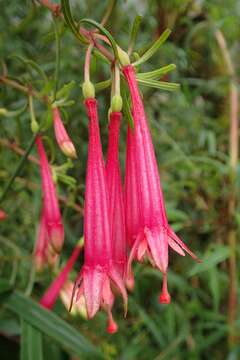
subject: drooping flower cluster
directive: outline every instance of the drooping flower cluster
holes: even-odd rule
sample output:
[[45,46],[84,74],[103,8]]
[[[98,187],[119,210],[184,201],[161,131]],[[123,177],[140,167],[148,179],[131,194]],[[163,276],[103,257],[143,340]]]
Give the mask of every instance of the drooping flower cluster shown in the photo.
[[[80,252],[80,247],[76,247],[67,263],[40,301],[41,305],[49,309],[52,308],[58,296],[62,297],[64,304],[75,312],[85,313],[90,320],[102,308],[108,315],[107,331],[114,334],[118,327],[113,317],[112,312],[115,297],[120,294],[123,299],[125,316],[127,312],[128,298],[126,288],[130,290],[134,289],[133,261],[143,262],[144,258],[161,271],[163,279],[159,302],[167,305],[171,300],[167,283],[167,273],[169,257],[169,247],[184,257],[186,251],[194,260],[198,259],[174,232],[168,222],[161,185],[158,166],[141,95],[138,86],[138,79],[133,65],[131,65],[127,53],[119,52],[124,61],[112,64],[112,80],[111,103],[109,113],[107,162],[104,161],[99,125],[98,105],[95,95],[95,89],[90,80],[90,60],[93,43],[87,49],[84,71],[85,80],[83,86],[84,104],[88,119],[88,131],[89,135],[84,212],[84,263],[74,284],[67,278]],[[40,162],[43,198],[43,205],[35,252],[36,268],[41,268],[46,260],[53,263],[63,244],[64,232],[55,187],[41,138],[38,134],[36,141]],[[122,106],[120,69],[124,78],[124,85],[130,95],[130,110],[132,114],[133,126],[128,125],[127,135],[124,189],[122,183],[119,150],[120,127],[122,120]],[[76,158],[76,150],[63,125],[58,108],[53,107],[52,112],[55,135],[58,145],[67,156]]]

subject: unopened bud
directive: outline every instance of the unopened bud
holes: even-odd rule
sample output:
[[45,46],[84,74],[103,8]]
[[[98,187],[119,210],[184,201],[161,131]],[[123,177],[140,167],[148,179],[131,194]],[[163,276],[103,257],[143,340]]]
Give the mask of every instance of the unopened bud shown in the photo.
[[95,98],[95,89],[93,84],[89,81],[85,81],[82,85],[82,89],[84,98],[87,99],[91,98]]
[[122,66],[126,66],[130,64],[130,59],[127,53],[121,49],[121,48],[117,46],[118,54],[120,61],[120,62]]
[[39,126],[37,122],[38,121],[31,121],[31,129],[34,134],[36,134],[39,130]]
[[114,112],[120,112],[122,109],[122,103],[123,105],[122,97],[119,95],[115,95],[112,97],[111,104],[111,111]]
[[7,114],[8,113],[7,109],[3,108],[0,108],[0,115],[4,115],[3,116]]

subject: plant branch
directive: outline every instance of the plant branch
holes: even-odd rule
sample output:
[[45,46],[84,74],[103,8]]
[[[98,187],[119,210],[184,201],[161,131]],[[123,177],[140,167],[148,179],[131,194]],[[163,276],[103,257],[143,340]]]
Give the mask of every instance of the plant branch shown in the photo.
[[18,175],[22,169],[28,157],[29,153],[30,153],[35,142],[35,139],[37,135],[36,133],[32,138],[25,153],[17,166],[14,172],[10,178],[3,191],[1,196],[0,197],[0,203],[4,200],[15,179]]
[[229,100],[230,106],[230,121],[229,144],[229,153],[231,173],[230,174],[230,181],[231,191],[229,199],[228,207],[229,221],[231,226],[228,235],[228,244],[230,248],[229,269],[229,281],[230,283],[228,309],[228,320],[230,329],[229,336],[229,344],[231,348],[236,342],[236,328],[235,330],[237,315],[237,243],[237,232],[234,220],[237,207],[237,200],[236,177],[238,160],[239,142],[239,137],[238,133],[239,129],[238,112],[238,91],[236,83],[237,80],[234,67],[227,45],[224,35],[220,30],[216,30],[215,36],[223,57],[226,67],[227,73],[230,78]]

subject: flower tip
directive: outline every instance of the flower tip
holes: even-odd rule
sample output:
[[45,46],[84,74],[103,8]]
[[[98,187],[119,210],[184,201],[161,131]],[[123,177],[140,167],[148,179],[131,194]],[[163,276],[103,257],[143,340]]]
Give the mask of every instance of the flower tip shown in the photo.
[[135,284],[134,276],[132,272],[130,275],[128,275],[125,281],[126,286],[129,291],[133,291]]
[[117,332],[118,330],[118,326],[114,319],[113,318],[112,314],[110,312],[108,319],[108,325],[106,330],[109,334],[113,334]]
[[57,224],[59,225],[53,226],[51,227],[49,231],[49,236],[52,248],[56,253],[60,253],[63,245],[64,239],[64,232],[63,225],[61,224]]
[[6,219],[7,217],[7,216],[6,212],[1,209],[0,210],[0,221],[2,221]]
[[159,300],[160,304],[169,304],[171,301],[171,297],[168,291],[167,282],[167,275],[165,272],[163,275],[163,280],[162,291],[159,297]]
[[170,304],[171,302],[171,297],[169,293],[168,292],[166,293],[162,292],[159,297],[159,303],[162,304]]
[[44,262],[45,262],[43,258],[42,257],[42,256],[35,255],[34,258],[33,263],[34,261],[34,266],[37,273],[41,273],[43,271],[44,267]]
[[75,148],[72,142],[70,141],[64,141],[61,145],[61,149],[64,154],[68,157],[74,159],[78,158],[77,157],[76,149]]

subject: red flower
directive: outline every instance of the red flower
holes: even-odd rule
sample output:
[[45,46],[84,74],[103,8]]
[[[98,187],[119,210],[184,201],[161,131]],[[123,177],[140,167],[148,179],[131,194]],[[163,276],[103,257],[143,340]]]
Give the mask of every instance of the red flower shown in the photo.
[[61,119],[60,113],[58,108],[54,108],[52,109],[53,115],[53,120],[55,136],[58,144],[63,153],[67,156],[71,158],[77,158],[76,150],[75,147],[68,134]]
[[127,295],[122,278],[119,274],[114,265],[112,254],[110,227],[108,205],[108,196],[104,164],[99,129],[97,107],[97,101],[93,98],[88,98],[85,103],[89,120],[89,138],[88,157],[86,181],[85,207],[84,214],[84,240],[85,244],[84,261],[83,267],[75,284],[75,288],[73,294],[73,298],[76,291],[76,299],[84,295],[86,302],[88,317],[92,319],[101,306],[106,310],[109,315],[109,320],[111,320],[111,311],[114,299],[110,284],[113,283],[122,295],[124,300],[126,311],[127,303]]
[[51,309],[52,309],[59,295],[61,290],[66,282],[69,274],[73,267],[81,251],[82,247],[82,246],[79,242],[75,247],[71,255],[66,264],[54,281],[52,283],[43,296],[40,301],[40,304],[46,308]]
[[[168,246],[172,247],[175,251],[184,256],[184,250],[190,254],[195,259],[197,258],[177,236],[170,227],[168,223],[160,181],[159,173],[153,146],[147,122],[143,104],[138,87],[134,68],[130,65],[123,67],[123,72],[128,83],[132,102],[132,111],[134,123],[134,130],[129,129],[128,140],[126,182],[126,190],[131,198],[126,204],[126,214],[128,227],[128,235],[130,244],[134,242],[129,259],[129,270],[134,256],[140,261],[143,257],[145,253],[153,265],[158,267],[163,274],[163,283],[162,292],[159,299],[161,303],[170,303],[170,296],[167,289]],[[131,212],[133,207],[135,208],[134,213]],[[135,199],[132,193],[136,195]]]
[[127,252],[126,244],[125,221],[124,207],[122,187],[120,166],[118,154],[119,140],[120,124],[122,116],[120,112],[112,112],[110,115],[108,142],[108,148],[106,166],[106,177],[109,196],[109,212],[112,247],[112,254],[114,265],[123,278],[126,270]]
[[43,203],[45,218],[46,225],[50,243],[53,248],[56,252],[60,252],[64,241],[64,230],[61,217],[55,186],[53,182],[52,176],[51,169],[48,162],[44,148],[41,137],[38,135],[36,138],[36,143],[39,155],[40,161],[40,166],[42,183]]

